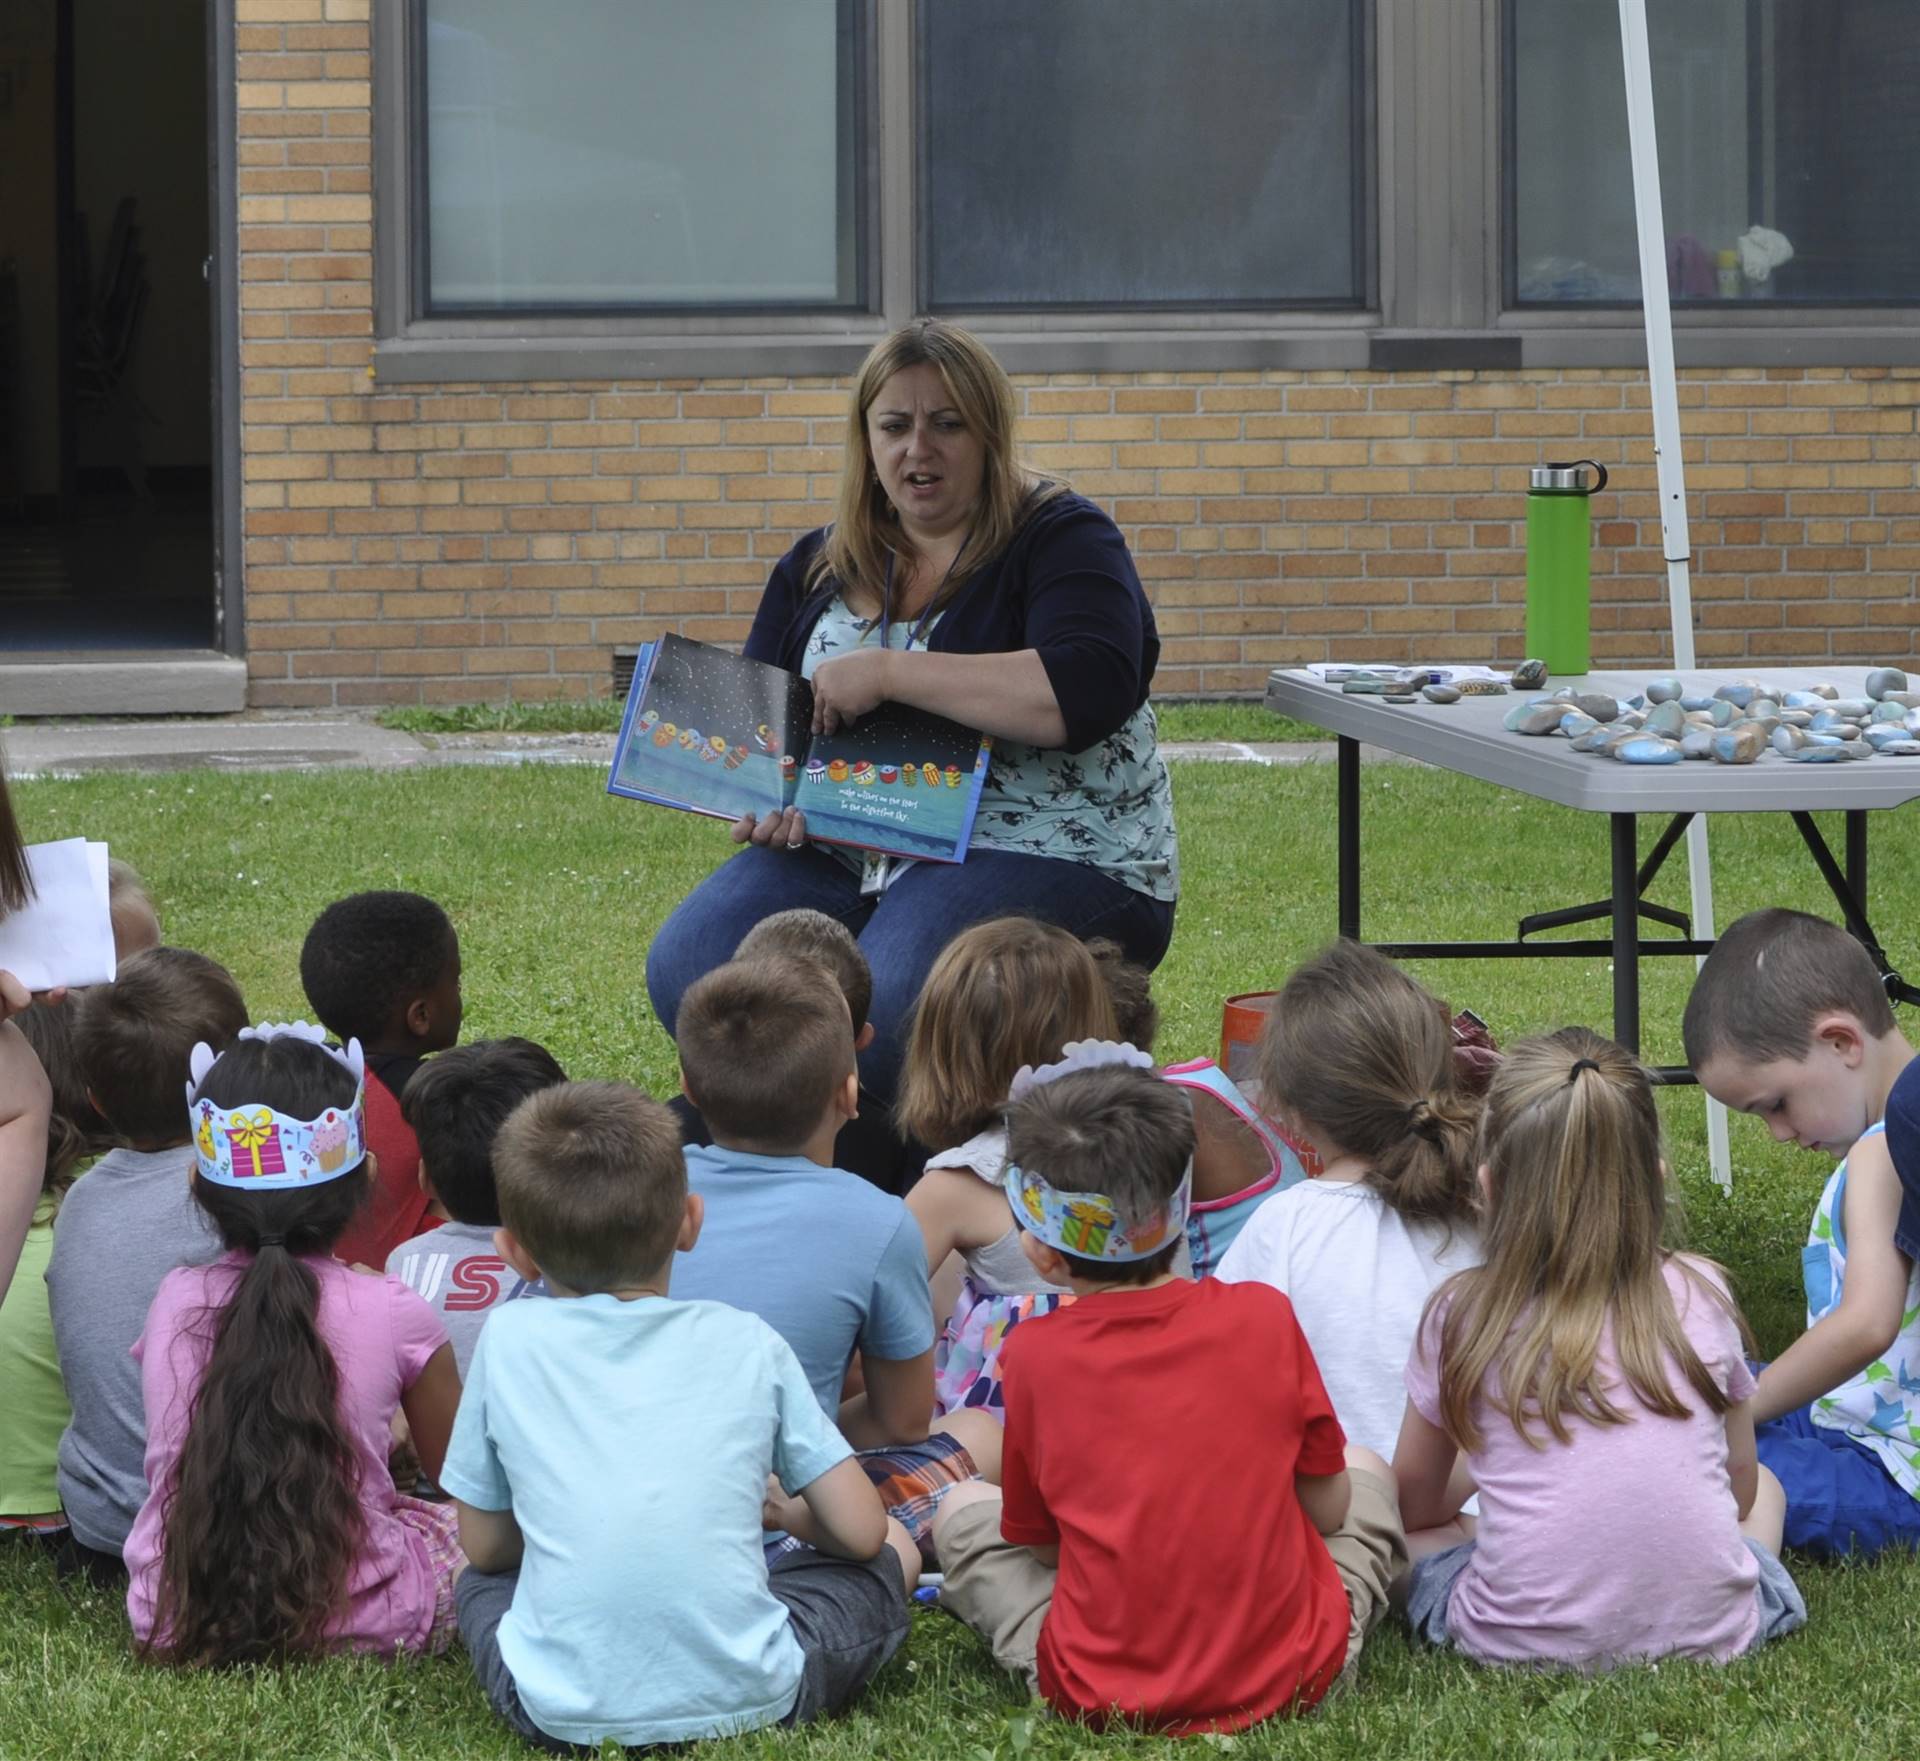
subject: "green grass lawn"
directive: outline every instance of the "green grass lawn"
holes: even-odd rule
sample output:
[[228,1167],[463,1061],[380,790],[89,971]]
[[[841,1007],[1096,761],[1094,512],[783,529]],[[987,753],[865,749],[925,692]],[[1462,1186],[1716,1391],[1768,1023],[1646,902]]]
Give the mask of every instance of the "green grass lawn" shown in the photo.
[[[30,837],[102,836],[147,875],[172,940],[216,954],[235,970],[257,1019],[303,1013],[296,958],[304,929],[324,902],[357,887],[415,887],[445,902],[464,939],[468,1037],[518,1032],[547,1042],[573,1074],[624,1077],[664,1095],[672,1052],[646,1004],[642,970],[647,939],[672,905],[728,848],[721,826],[608,798],[595,771],[568,768],[372,774],[100,776],[20,785],[16,799]],[[1336,1757],[1912,1756],[1920,1752],[1920,1699],[1909,1690],[1908,1655],[1920,1631],[1920,1566],[1890,1562],[1868,1569],[1798,1568],[1812,1625],[1759,1658],[1719,1670],[1665,1664],[1596,1680],[1487,1674],[1451,1657],[1418,1655],[1391,1629],[1370,1640],[1357,1687],[1308,1720],[1188,1746],[1192,1754]],[[396,1668],[353,1662],[229,1679],[167,1677],[132,1664],[116,1604],[57,1587],[40,1560],[0,1546],[0,1757],[502,1757],[524,1753],[492,1725],[461,1658]],[[1166,1058],[1212,1050],[1223,995],[1272,985],[1333,932],[1334,781],[1329,769],[1188,765],[1174,773],[1186,874],[1178,933],[1157,981]],[[1366,771],[1368,932],[1385,937],[1506,936],[1521,913],[1603,895],[1608,873],[1603,823],[1439,773],[1383,764]],[[1026,1718],[1019,1695],[956,1623],[928,1612],[858,1714],[815,1731],[710,1745],[713,1756],[922,1757],[945,1761],[1167,1751],[1171,1744]],[[1701,1101],[1694,1091],[1662,1099],[1689,1241],[1729,1265],[1764,1352],[1777,1352],[1799,1326],[1798,1249],[1827,1165],[1773,1144],[1755,1121],[1734,1120],[1735,1198],[1708,1182]],[[1433,963],[1419,975],[1456,1003],[1475,1007],[1504,1039],[1574,1021],[1611,1021],[1604,961]],[[1818,880],[1784,820],[1727,817],[1714,821],[1717,896],[1723,919],[1766,902],[1826,909]],[[1874,918],[1894,957],[1913,964],[1920,933],[1920,823],[1912,812],[1875,816]],[[1688,964],[1659,960],[1644,973],[1648,1056],[1676,1062]],[[1684,870],[1676,865],[1654,896],[1684,908]]]
[[[412,705],[382,710],[376,718],[381,725],[420,735],[476,733],[617,733],[624,705],[614,698],[536,702],[508,701],[436,707]],[[1161,738],[1166,741],[1212,741],[1263,742],[1331,739],[1325,730],[1267,711],[1256,697],[1155,703]]]

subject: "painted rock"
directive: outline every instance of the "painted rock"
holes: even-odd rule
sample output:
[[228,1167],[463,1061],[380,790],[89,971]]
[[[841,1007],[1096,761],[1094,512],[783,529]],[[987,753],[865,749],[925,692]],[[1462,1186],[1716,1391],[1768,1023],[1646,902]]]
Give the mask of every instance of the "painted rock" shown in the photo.
[[1904,725],[1910,733],[1920,734],[1920,708],[1910,710],[1904,721]]
[[[1571,686],[1565,686],[1551,693],[1551,700],[1571,703],[1577,700],[1581,693]],[[1524,687],[1516,685],[1516,689]]]
[[1602,724],[1594,724],[1586,731],[1572,738],[1573,749],[1586,753],[1605,752],[1616,737],[1614,731]]
[[1615,755],[1621,762],[1632,764],[1669,764],[1679,762],[1682,756],[1678,745],[1650,734],[1639,734],[1623,742],[1616,748]]
[[1747,764],[1756,761],[1766,746],[1766,734],[1757,724],[1745,723],[1716,732],[1712,739],[1712,755],[1715,762],[1725,764]]
[[1342,694],[1384,696],[1393,688],[1388,681],[1370,678],[1346,680],[1342,686]]
[[1849,754],[1844,745],[1809,745],[1791,755],[1791,761],[1798,763],[1816,763],[1847,762]]
[[1411,693],[1389,692],[1384,695],[1384,701],[1390,704],[1399,705],[1409,705],[1420,701],[1416,695]]
[[1450,705],[1460,702],[1462,693],[1458,688],[1447,684],[1431,684],[1423,688],[1422,695],[1428,702],[1438,705]]
[[1760,687],[1754,681],[1736,681],[1718,687],[1713,694],[1715,699],[1726,702],[1737,708],[1745,708],[1759,693]]
[[1875,703],[1869,719],[1873,724],[1903,724],[1908,712],[1904,706],[1891,700],[1882,700]]
[[1865,686],[1867,697],[1877,701],[1884,699],[1889,692],[1906,692],[1908,685],[1907,675],[1898,668],[1889,667],[1874,670],[1867,675]]
[[1613,697],[1603,693],[1588,693],[1577,696],[1575,700],[1581,710],[1602,722],[1611,722],[1621,714],[1621,706]]
[[1709,760],[1712,755],[1713,731],[1704,729],[1690,729],[1679,741],[1679,750],[1683,759],[1692,760]]
[[1920,740],[1907,739],[1890,743],[1879,749],[1884,756],[1905,758],[1920,757]]
[[1872,700],[1864,699],[1837,699],[1830,702],[1827,706],[1831,713],[1850,719],[1864,719],[1872,713],[1873,705]]
[[1909,689],[1902,691],[1889,691],[1880,701],[1896,703],[1908,709],[1920,708],[1920,693]]
[[1825,706],[1826,699],[1815,692],[1803,690],[1789,690],[1781,701],[1787,710],[1817,710]]
[[1676,699],[1668,698],[1660,701],[1649,713],[1644,725],[1651,731],[1669,737],[1678,737],[1687,726],[1686,715]]
[[1761,720],[1771,719],[1777,721],[1782,711],[1781,703],[1771,698],[1761,697],[1753,700],[1747,707],[1745,713],[1750,719]]
[[1838,733],[1840,729],[1851,725],[1846,719],[1834,713],[1829,707],[1815,714],[1810,724],[1811,731],[1822,733]]
[[1533,736],[1547,735],[1558,731],[1566,711],[1563,705],[1548,703],[1536,705],[1517,705],[1507,713],[1503,723],[1508,731]]
[[1527,658],[1513,668],[1510,678],[1511,685],[1517,689],[1536,689],[1545,684],[1549,675],[1546,663],[1538,658]]
[[1780,718],[1783,724],[1799,729],[1810,727],[1813,717],[1811,713],[1803,709],[1783,709]]
[[1683,683],[1677,677],[1669,675],[1650,680],[1645,687],[1645,693],[1650,703],[1657,705],[1680,700],[1684,693]]
[[1736,707],[1730,700],[1716,699],[1711,703],[1708,712],[1714,725],[1721,728],[1727,727],[1735,720],[1737,713]]
[[1603,726],[1576,708],[1569,708],[1563,714],[1559,724],[1559,732],[1569,739],[1574,739]]
[[1770,743],[1774,751],[1789,757],[1807,744],[1807,736],[1800,730],[1792,726],[1782,725],[1774,730],[1771,736]]
[[1831,701],[1839,698],[1838,688],[1829,682],[1817,682],[1805,687],[1808,692],[1823,699]]
[[1864,742],[1875,752],[1883,752],[1891,745],[1905,743],[1910,737],[1903,726],[1880,723],[1868,728],[1863,735]]
[[1507,686],[1499,681],[1485,680],[1468,680],[1458,687],[1462,697],[1502,696],[1507,694]]
[[1835,735],[1823,732],[1809,730],[1805,736],[1805,745],[1810,746],[1829,746],[1840,747],[1846,744]]
[[1680,699],[1682,708],[1690,713],[1711,711],[1714,700],[1710,694],[1684,694]]

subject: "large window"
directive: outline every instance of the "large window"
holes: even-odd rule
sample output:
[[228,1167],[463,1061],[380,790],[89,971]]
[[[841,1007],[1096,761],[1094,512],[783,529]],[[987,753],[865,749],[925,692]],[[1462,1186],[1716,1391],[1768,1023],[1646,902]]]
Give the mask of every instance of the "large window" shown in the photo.
[[1356,0],[981,0],[924,0],[919,12],[919,226],[923,303],[930,309],[1189,307],[1360,305],[1367,297],[1365,12]]
[[861,303],[860,55],[852,0],[422,0],[415,49],[423,148],[417,156],[424,235],[424,313],[650,308],[715,310],[845,306]]
[[[1910,0],[1688,0],[1648,8],[1670,283],[1677,302],[1888,305],[1920,301],[1920,8]],[[1637,302],[1639,277],[1618,19],[1614,8],[1584,0],[1508,0],[1508,298],[1517,305]]]

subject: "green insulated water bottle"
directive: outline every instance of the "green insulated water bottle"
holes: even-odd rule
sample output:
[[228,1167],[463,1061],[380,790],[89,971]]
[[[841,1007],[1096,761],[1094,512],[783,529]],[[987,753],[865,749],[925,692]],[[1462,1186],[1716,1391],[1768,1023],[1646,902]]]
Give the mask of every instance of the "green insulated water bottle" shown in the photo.
[[1527,654],[1543,661],[1551,675],[1579,675],[1588,672],[1590,659],[1590,496],[1607,485],[1607,469],[1592,459],[1533,468],[1527,502],[1527,554],[1525,632]]

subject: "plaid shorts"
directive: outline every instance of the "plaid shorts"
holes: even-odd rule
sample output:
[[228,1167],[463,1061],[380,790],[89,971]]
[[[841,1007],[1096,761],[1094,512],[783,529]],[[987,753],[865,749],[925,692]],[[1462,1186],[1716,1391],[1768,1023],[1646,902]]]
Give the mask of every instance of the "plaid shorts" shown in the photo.
[[458,1540],[457,1512],[451,1504],[434,1504],[404,1495],[396,1495],[393,1515],[423,1540],[435,1578],[435,1607],[425,1650],[432,1655],[445,1654],[458,1632],[454,1585],[468,1563]]
[[[935,1432],[922,1442],[858,1451],[855,1457],[880,1495],[888,1515],[901,1523],[918,1547],[930,1570],[933,1561],[932,1526],[943,1492],[954,1484],[979,1477],[977,1465],[967,1448],[950,1434]],[[766,1559],[768,1564],[806,1545],[788,1536],[766,1544]]]

